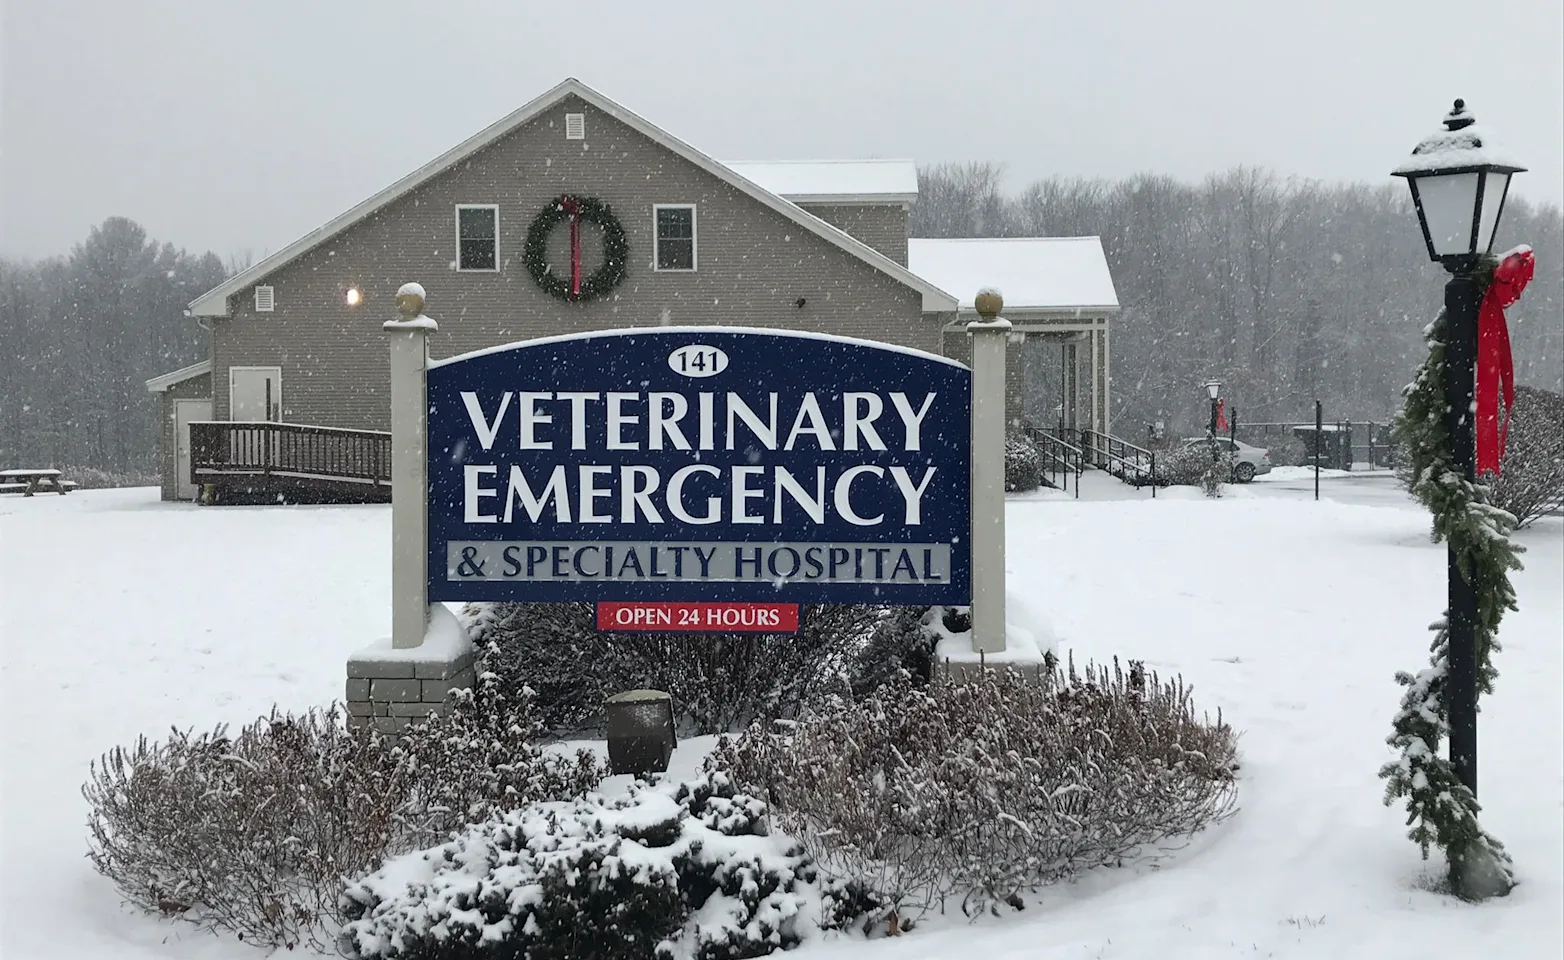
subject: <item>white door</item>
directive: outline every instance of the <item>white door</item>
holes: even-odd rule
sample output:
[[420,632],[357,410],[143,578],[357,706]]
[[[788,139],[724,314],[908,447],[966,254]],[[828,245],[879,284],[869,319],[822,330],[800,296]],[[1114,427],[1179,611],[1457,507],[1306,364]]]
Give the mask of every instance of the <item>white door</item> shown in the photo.
[[212,415],[212,401],[208,399],[174,400],[174,414],[176,425],[176,498],[183,500],[194,500],[197,494],[197,485],[191,481],[191,446],[190,425],[191,421],[209,421]]
[[[281,421],[281,374],[279,366],[265,367],[231,367],[229,371],[230,385],[230,422]],[[274,435],[254,431],[235,431],[230,434],[230,463],[238,467],[269,468],[277,466],[278,438]]]
[[230,420],[238,422],[261,421],[279,421],[281,417],[281,374],[279,367],[230,367]]

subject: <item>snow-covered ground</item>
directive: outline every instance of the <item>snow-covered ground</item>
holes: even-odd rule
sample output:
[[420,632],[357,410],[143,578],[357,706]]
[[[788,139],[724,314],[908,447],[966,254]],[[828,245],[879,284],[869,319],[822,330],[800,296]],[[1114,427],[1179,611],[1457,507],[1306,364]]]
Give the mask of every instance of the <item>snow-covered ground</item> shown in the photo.
[[[1507,900],[1472,907],[1421,889],[1440,870],[1404,839],[1401,810],[1383,808],[1377,771],[1399,692],[1391,675],[1425,663],[1428,625],[1442,610],[1444,552],[1428,543],[1426,517],[1390,486],[1354,504],[1368,478],[1334,479],[1314,504],[1311,480],[1245,486],[1219,502],[1179,495],[1142,499],[1047,494],[1010,503],[1010,584],[1047,612],[1064,648],[1082,658],[1135,657],[1192,681],[1199,702],[1243,730],[1241,812],[1159,870],[1105,872],[1045,893],[1027,912],[974,924],[949,919],[895,940],[823,943],[795,956],[897,960],[1063,958],[1333,957],[1337,960],[1474,956],[1558,958],[1564,950],[1564,656],[1564,536],[1555,517],[1522,534],[1528,568],[1516,577],[1521,609],[1504,623],[1498,691],[1482,705],[1481,766],[1485,823],[1513,852],[1522,884]],[[385,507],[209,508],[159,504],[152,489],[0,500],[0,714],[0,958],[250,958],[252,948],[128,912],[85,858],[85,805],[78,792],[92,757],[141,733],[249,720],[275,703],[298,710],[340,697],[345,656],[388,630],[389,514]],[[693,768],[695,741],[675,761]]]

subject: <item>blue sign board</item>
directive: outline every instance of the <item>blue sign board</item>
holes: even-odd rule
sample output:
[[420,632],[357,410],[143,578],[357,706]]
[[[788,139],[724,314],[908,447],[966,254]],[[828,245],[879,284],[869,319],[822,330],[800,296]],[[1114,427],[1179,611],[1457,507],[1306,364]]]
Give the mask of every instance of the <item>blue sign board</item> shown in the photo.
[[970,371],[963,365],[931,354],[860,340],[783,331],[725,327],[660,327],[533,340],[432,363],[428,371],[429,591],[430,601],[697,601],[964,605],[970,602]]

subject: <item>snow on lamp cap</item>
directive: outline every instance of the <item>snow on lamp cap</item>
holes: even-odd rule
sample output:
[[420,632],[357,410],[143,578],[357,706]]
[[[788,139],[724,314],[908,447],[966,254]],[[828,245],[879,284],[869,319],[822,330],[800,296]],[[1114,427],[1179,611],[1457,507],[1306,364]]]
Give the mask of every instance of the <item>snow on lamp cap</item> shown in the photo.
[[1477,124],[1463,99],[1457,99],[1444,121],[1445,128],[1427,137],[1414,148],[1411,156],[1392,171],[1393,176],[1415,176],[1486,168],[1502,172],[1521,172],[1525,170],[1508,150],[1496,142],[1488,132]]

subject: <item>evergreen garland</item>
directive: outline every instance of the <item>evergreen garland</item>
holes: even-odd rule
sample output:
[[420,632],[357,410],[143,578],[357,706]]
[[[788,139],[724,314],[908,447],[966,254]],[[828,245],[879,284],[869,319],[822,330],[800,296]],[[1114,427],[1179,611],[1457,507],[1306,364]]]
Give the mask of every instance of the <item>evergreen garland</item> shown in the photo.
[[[524,265],[535,282],[542,290],[559,299],[576,302],[592,300],[611,291],[625,278],[628,255],[628,244],[624,228],[606,203],[591,197],[571,197],[567,195],[551,200],[532,222],[528,230],[522,256]],[[564,277],[556,276],[548,259],[548,236],[555,226],[568,220],[570,214],[565,207],[568,199],[575,199],[581,222],[598,225],[603,233],[604,262],[596,271],[582,278],[579,293],[573,293],[568,272]]]
[[[1516,524],[1515,517],[1491,504],[1485,485],[1467,481],[1452,461],[1445,411],[1444,384],[1448,318],[1443,310],[1425,332],[1429,353],[1414,382],[1404,389],[1405,403],[1394,428],[1410,459],[1413,494],[1432,512],[1434,542],[1447,541],[1455,553],[1460,573],[1474,585],[1477,596],[1477,682],[1480,693],[1491,693],[1496,675],[1491,656],[1501,648],[1495,636],[1504,612],[1517,609],[1509,572],[1522,568],[1517,555],[1524,549],[1508,539]],[[1458,866],[1498,872],[1504,888],[1514,885],[1512,863],[1502,844],[1478,825],[1479,803],[1439,750],[1449,724],[1445,682],[1448,672],[1449,626],[1447,618],[1433,624],[1430,665],[1415,675],[1399,671],[1395,681],[1406,689],[1388,743],[1400,756],[1382,767],[1378,775],[1387,781],[1385,805],[1407,798],[1409,835],[1427,859],[1431,844],[1444,848],[1454,876]]]

